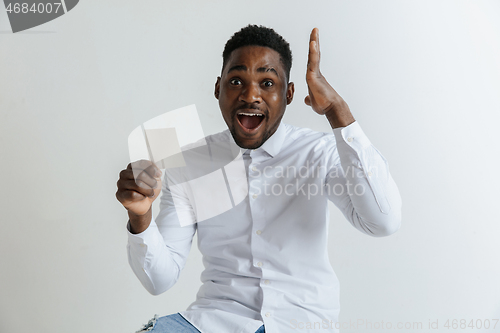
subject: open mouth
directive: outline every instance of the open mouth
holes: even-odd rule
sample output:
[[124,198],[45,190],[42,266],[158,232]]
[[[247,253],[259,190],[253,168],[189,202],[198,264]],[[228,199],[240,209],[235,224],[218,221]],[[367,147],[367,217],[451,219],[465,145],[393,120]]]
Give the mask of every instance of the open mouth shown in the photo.
[[239,112],[238,111],[237,116],[238,121],[243,128],[248,131],[252,131],[258,128],[263,121],[265,117],[264,114],[255,112]]

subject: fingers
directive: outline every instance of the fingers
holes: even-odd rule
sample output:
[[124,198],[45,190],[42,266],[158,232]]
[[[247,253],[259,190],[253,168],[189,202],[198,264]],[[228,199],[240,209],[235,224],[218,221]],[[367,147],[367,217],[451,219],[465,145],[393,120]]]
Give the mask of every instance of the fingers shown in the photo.
[[134,175],[138,174],[144,171],[150,176],[153,178],[161,176],[161,171],[153,162],[146,160],[140,160],[130,163],[127,167],[127,169],[132,169],[130,170],[134,171]]
[[141,160],[128,164],[127,169],[120,171],[120,177],[117,183],[118,190],[117,193],[117,197],[121,202],[122,200],[129,201],[139,201],[147,197],[154,197],[155,191],[161,184],[161,171],[154,163],[145,160]]
[[310,41],[314,41],[315,42],[315,46],[317,46],[317,49],[318,53],[320,49],[319,46],[319,29],[315,27],[311,32],[310,39]]
[[135,202],[139,202],[145,199],[147,197],[146,196],[142,194],[132,190],[118,190],[116,193],[116,198],[126,207],[130,204]]
[[158,179],[152,178],[147,172],[142,172],[136,177],[131,170],[123,170],[120,174],[120,178],[117,184],[118,188],[135,189],[135,187],[128,186],[127,188],[124,187],[124,184],[130,184],[130,182],[141,188],[146,189],[153,189],[157,188],[158,184],[161,179],[157,178]]
[[143,183],[151,188],[155,188],[157,183],[157,179],[161,177],[161,172],[159,168],[153,163],[149,161],[145,160],[141,160],[129,164],[126,170],[123,171],[129,171],[123,176],[127,177],[124,179],[134,179],[140,187]]
[[312,71],[319,72],[320,53],[319,44],[319,32],[318,28],[314,28],[312,31],[310,36],[309,47],[308,61],[307,68],[308,71]]
[[154,196],[155,192],[154,191],[156,187],[152,187],[141,181],[129,180],[122,180],[117,183],[118,189],[118,191],[134,191],[144,196],[145,197],[150,197]]

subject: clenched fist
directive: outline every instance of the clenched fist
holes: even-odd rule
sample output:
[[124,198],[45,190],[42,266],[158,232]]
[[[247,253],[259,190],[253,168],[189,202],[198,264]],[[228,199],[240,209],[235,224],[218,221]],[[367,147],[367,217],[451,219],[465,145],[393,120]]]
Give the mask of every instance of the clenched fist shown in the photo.
[[134,233],[139,233],[143,231],[148,227],[152,217],[151,208],[153,201],[157,198],[161,191],[161,170],[153,163],[146,160],[141,160],[128,164],[126,169],[121,171],[119,177],[117,184],[118,189],[116,193],[116,197],[121,204],[127,209],[129,215],[131,232]]

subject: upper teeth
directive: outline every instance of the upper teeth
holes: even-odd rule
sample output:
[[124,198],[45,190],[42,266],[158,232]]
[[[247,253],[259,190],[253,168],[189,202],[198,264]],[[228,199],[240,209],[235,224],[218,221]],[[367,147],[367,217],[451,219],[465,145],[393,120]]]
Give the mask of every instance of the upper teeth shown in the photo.
[[250,116],[263,116],[263,114],[248,113],[244,113],[243,112],[239,113],[239,115]]

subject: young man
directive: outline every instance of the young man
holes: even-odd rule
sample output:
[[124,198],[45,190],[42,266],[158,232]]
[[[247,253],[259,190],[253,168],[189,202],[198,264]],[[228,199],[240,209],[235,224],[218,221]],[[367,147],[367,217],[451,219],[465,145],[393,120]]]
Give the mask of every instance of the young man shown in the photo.
[[[245,188],[246,198],[221,214],[198,222],[195,204],[186,198],[181,208],[175,203],[166,180],[161,184],[161,171],[147,160],[130,164],[119,176],[117,197],[129,213],[129,264],[149,293],[160,294],[174,285],[184,265],[196,230],[205,268],[201,278],[203,283],[194,302],[185,311],[149,321],[153,332],[257,332],[280,333],[295,330],[303,332],[335,332],[339,311],[339,290],[338,281],[328,259],[327,242],[329,220],[327,202],[332,201],[355,228],[371,236],[387,236],[400,228],[401,202],[398,190],[390,175],[387,162],[370,142],[354,119],[346,103],[328,83],[319,70],[320,55],[318,29],[311,31],[306,79],[309,93],[304,102],[319,114],[326,115],[334,134],[322,133],[281,123],[286,106],[293,101],[294,83],[289,81],[292,56],[288,43],[272,29],[256,26],[247,26],[232,36],[224,48],[222,72],[215,85],[215,94],[228,130],[207,138],[207,145],[231,141],[240,147],[246,176],[239,184]],[[162,190],[161,212],[155,220],[152,216],[151,205]],[[178,218],[180,213],[192,220],[181,228]],[[134,180],[133,169],[144,170]]]

